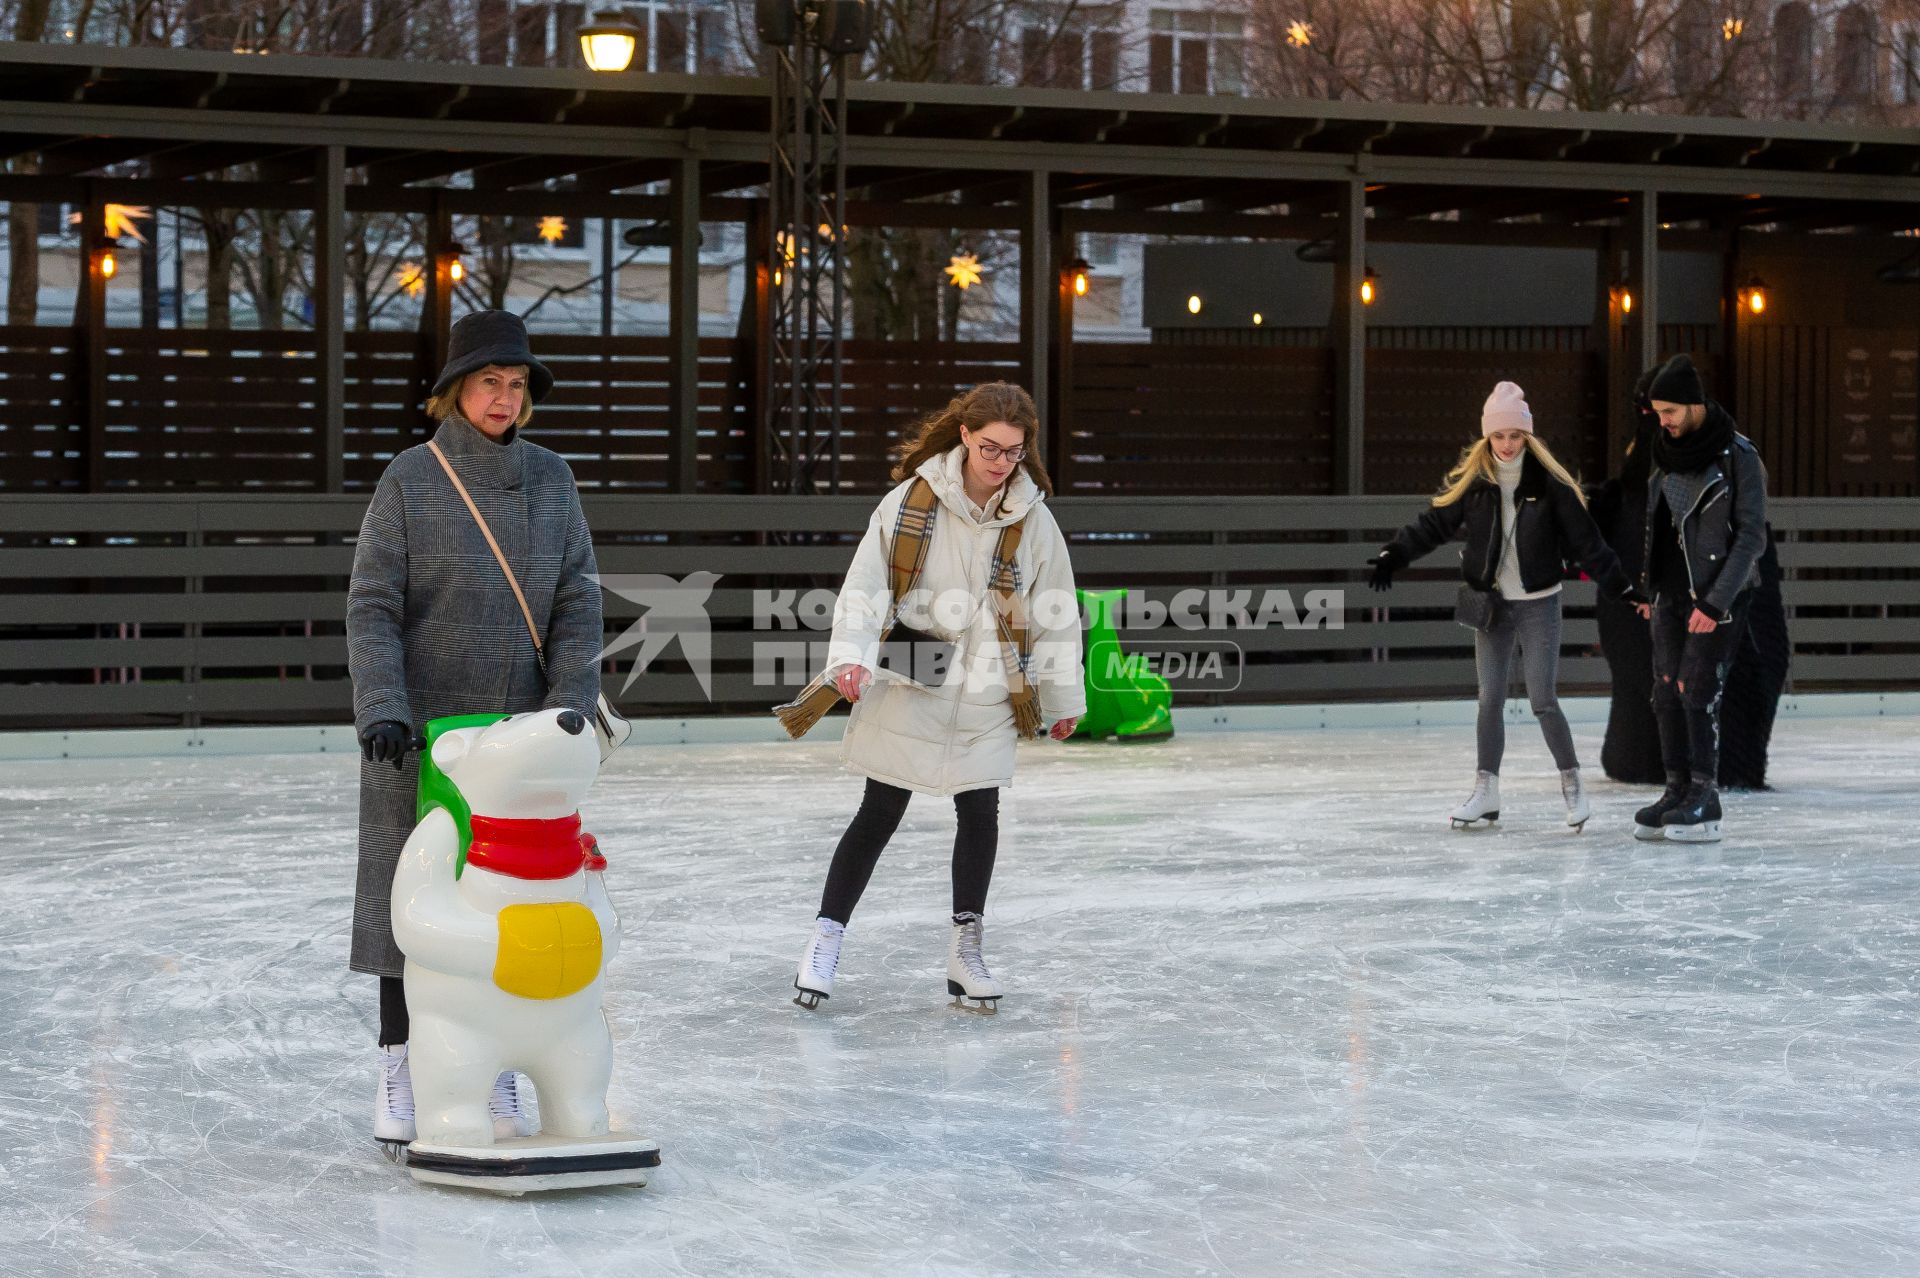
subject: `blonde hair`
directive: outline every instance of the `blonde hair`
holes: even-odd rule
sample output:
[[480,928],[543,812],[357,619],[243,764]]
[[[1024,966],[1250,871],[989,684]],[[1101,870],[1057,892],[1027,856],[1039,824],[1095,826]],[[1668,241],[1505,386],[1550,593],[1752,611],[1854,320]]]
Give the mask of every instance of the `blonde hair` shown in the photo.
[[1005,423],[1022,430],[1026,452],[1020,465],[1044,494],[1053,495],[1053,485],[1040,459],[1038,446],[1039,424],[1035,403],[1024,389],[1006,382],[983,383],[952,399],[945,408],[923,419],[902,438],[900,457],[890,476],[896,484],[912,476],[928,458],[946,453],[962,442],[961,427],[973,432],[995,423]]
[[[1441,490],[1432,500],[1432,506],[1441,507],[1456,503],[1479,479],[1497,485],[1498,479],[1490,438],[1484,436],[1462,451],[1457,464],[1446,474]],[[1586,496],[1578,480],[1558,462],[1544,442],[1530,432],[1522,435],[1525,447],[1553,478],[1571,488],[1583,506],[1587,504]]]
[[[483,368],[464,375],[439,395],[430,395],[425,404],[425,411],[431,420],[438,422],[458,414],[459,399],[467,379],[487,370]],[[515,428],[524,428],[529,422],[533,414],[533,398],[530,385],[524,394],[521,409],[514,423]],[[498,367],[526,367],[519,365]]]

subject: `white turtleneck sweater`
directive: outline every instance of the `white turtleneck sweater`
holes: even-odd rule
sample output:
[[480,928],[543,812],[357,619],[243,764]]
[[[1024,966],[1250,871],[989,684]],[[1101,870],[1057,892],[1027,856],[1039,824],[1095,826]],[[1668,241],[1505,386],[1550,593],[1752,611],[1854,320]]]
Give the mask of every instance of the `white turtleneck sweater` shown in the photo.
[[1496,586],[1502,597],[1510,601],[1519,601],[1543,598],[1559,593],[1563,587],[1557,581],[1545,589],[1529,592],[1524,589],[1518,563],[1519,550],[1517,540],[1509,538],[1516,516],[1515,493],[1520,480],[1526,455],[1524,450],[1509,463],[1494,455],[1494,465],[1501,493],[1502,526],[1501,533],[1503,551],[1496,574]]

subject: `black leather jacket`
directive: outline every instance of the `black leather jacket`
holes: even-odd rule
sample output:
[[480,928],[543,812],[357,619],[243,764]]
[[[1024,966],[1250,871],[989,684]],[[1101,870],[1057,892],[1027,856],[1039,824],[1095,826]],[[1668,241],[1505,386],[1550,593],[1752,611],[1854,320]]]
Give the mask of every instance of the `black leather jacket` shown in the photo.
[[[1563,580],[1567,561],[1577,562],[1606,594],[1623,595],[1632,583],[1575,490],[1555,479],[1528,451],[1514,495],[1516,518],[1514,537],[1521,583],[1527,592],[1541,591]],[[1399,532],[1384,550],[1407,565],[1466,531],[1461,561],[1463,580],[1479,590],[1494,590],[1499,558],[1505,543],[1499,485],[1480,479],[1457,501],[1445,506],[1432,506]]]
[[[1751,441],[1736,432],[1731,445],[1705,471],[1706,482],[1692,510],[1681,515],[1681,534],[1676,545],[1683,557],[1694,606],[1717,621],[1727,620],[1740,593],[1759,582],[1759,563],[1770,539],[1767,529],[1766,467]],[[1673,512],[1669,511],[1663,487],[1665,474],[1656,461],[1648,476],[1647,515],[1640,582],[1642,591],[1650,595],[1659,577],[1660,560],[1676,549]]]

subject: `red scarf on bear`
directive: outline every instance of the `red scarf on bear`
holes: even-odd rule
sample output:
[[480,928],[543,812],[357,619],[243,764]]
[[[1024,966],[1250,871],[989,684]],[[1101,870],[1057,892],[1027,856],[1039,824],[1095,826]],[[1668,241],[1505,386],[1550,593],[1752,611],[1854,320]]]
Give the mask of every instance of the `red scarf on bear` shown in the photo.
[[497,873],[526,880],[548,880],[566,878],[583,869],[604,870],[606,859],[600,855],[596,838],[582,829],[578,813],[564,818],[546,819],[513,819],[474,815],[471,819],[472,840],[466,863]]

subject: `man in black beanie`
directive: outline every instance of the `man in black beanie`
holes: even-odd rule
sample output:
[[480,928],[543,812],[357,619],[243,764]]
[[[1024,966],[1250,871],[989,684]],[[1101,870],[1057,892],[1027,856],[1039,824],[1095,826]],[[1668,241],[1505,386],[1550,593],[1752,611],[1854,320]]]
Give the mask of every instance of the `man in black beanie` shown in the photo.
[[1764,464],[1723,407],[1709,400],[1691,358],[1682,353],[1663,365],[1649,384],[1648,397],[1661,426],[1653,439],[1640,589],[1655,602],[1640,609],[1651,620],[1654,680],[1652,698],[1667,785],[1659,800],[1636,813],[1636,837],[1691,842],[1719,841],[1722,815],[1717,788],[1720,702],[1726,673],[1739,647],[1760,560],[1768,544]]

